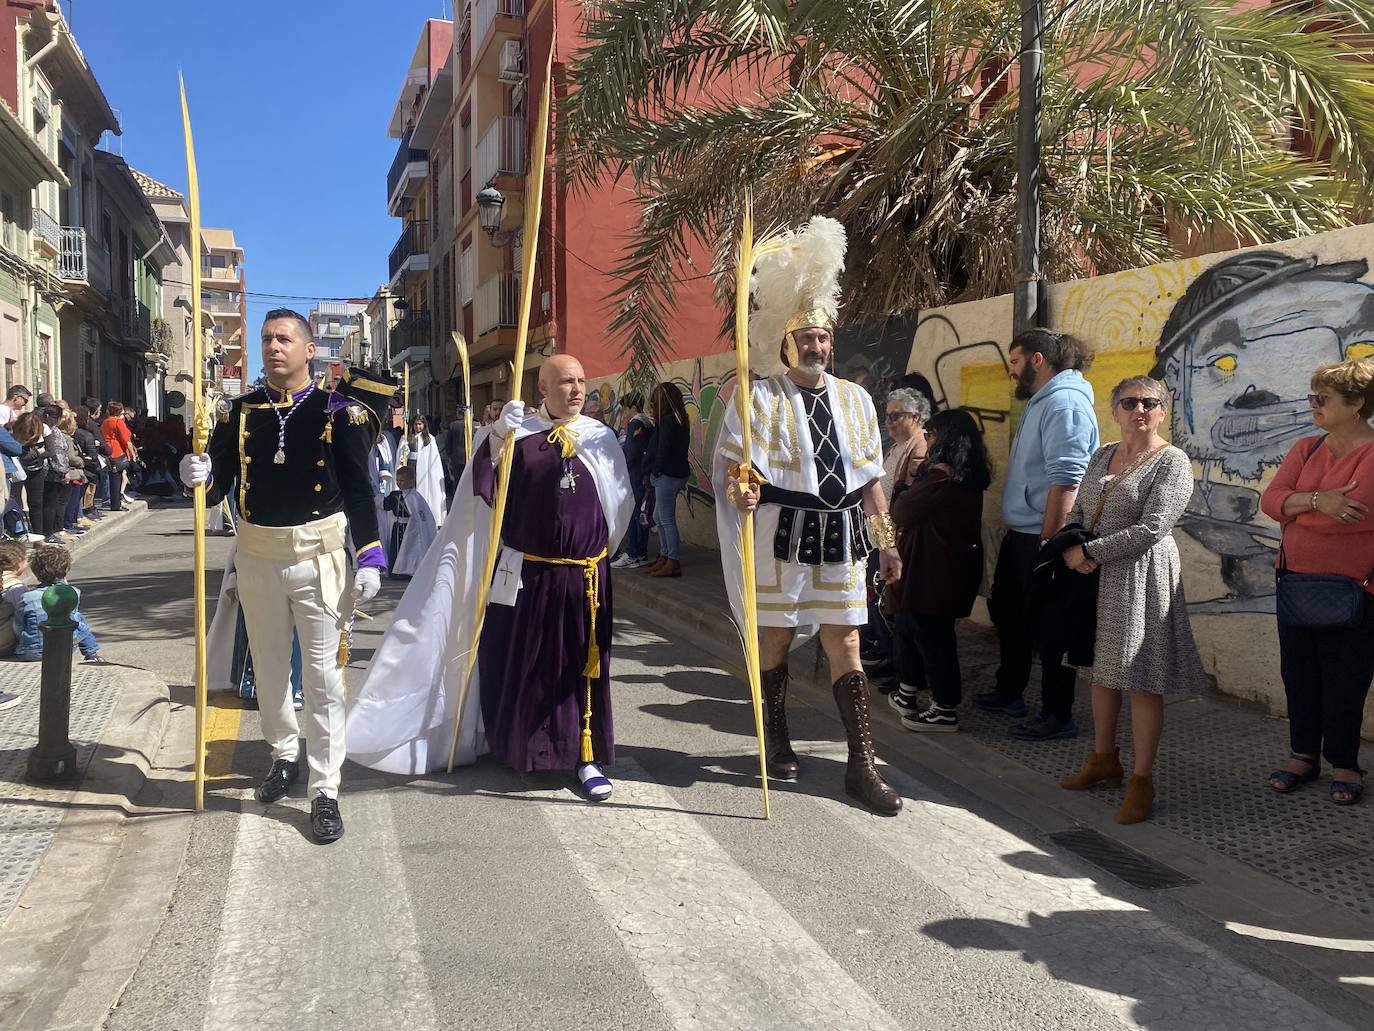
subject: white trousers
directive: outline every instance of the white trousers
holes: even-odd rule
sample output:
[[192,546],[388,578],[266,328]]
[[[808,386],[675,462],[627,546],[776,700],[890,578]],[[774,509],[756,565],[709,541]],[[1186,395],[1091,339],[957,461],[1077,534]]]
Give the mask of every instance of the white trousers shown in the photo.
[[308,794],[312,798],[318,793],[337,798],[345,749],[345,687],[337,653],[346,618],[348,595],[346,551],[341,547],[301,560],[260,557],[240,547],[236,558],[238,589],[254,664],[263,734],[276,759],[298,760],[300,727],[289,690],[293,627],[299,638],[302,654],[305,731],[309,772]]

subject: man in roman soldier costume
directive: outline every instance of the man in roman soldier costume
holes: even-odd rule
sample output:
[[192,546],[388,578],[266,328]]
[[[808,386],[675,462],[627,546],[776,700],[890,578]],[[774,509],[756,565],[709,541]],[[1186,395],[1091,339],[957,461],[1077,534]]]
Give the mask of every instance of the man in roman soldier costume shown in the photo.
[[765,731],[770,776],[789,781],[799,777],[799,762],[789,740],[785,707],[788,683],[788,655],[799,628],[817,628],[834,679],[833,692],[848,739],[846,791],[878,814],[895,815],[902,800],[876,770],[870,723],[868,684],[860,663],[858,628],[867,621],[866,559],[877,548],[884,581],[901,576],[894,529],[881,485],[881,440],[874,404],[864,389],[829,373],[846,242],[843,228],[831,218],[816,217],[802,231],[785,233],[757,247],[751,280],[750,367],[766,377],[751,383],[752,476],[741,476],[742,446],[737,406],[730,407],[712,471],[717,498],[729,502],[716,507],[726,580],[737,619],[741,616],[739,544],[742,511],[755,510],[756,583]]

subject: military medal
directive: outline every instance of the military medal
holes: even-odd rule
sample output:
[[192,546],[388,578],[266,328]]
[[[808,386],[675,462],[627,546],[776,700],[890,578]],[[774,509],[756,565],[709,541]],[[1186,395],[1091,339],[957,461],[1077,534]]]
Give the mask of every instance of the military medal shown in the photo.
[[[273,457],[273,464],[278,465],[284,465],[286,461],[285,442],[286,424],[300,405],[313,391],[315,384],[313,379],[300,398],[294,401],[284,417],[275,405],[272,409],[278,420],[279,426],[278,448]],[[290,396],[288,391],[282,390],[283,401]]]

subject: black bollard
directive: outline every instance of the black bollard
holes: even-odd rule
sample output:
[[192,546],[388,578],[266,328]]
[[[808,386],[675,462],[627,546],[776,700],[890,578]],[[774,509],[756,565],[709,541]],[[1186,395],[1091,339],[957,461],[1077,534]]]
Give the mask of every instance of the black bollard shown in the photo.
[[76,750],[70,741],[70,713],[73,637],[77,624],[69,616],[77,607],[79,596],[76,589],[64,583],[56,583],[46,589],[41,600],[48,617],[40,629],[43,639],[38,743],[30,755],[27,768],[29,780],[52,783],[76,775]]

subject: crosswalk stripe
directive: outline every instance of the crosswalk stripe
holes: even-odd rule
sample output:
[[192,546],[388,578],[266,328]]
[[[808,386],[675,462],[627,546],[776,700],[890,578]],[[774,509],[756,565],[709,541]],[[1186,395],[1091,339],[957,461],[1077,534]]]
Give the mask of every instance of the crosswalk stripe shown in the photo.
[[341,1027],[423,1030],[438,1029],[404,879],[390,803],[383,792],[350,793],[345,811],[348,834],[340,843],[321,848],[301,833],[309,821],[301,799],[277,805],[265,815],[257,802],[246,801],[240,815],[203,1031],[336,1031]]
[[676,1029],[683,1031],[776,1027],[844,1028],[848,1031],[886,1031],[897,1027],[879,1004],[725,851],[696,819],[685,813],[667,790],[649,781],[637,764],[618,760],[614,802],[599,806],[541,805],[542,814]]
[[[1021,952],[1026,962],[1043,964],[1056,979],[1075,985],[1101,1008],[1128,1026],[1158,1031],[1194,1031],[1198,1028],[1300,1028],[1309,1031],[1350,1031],[1348,1026],[1329,1017],[1309,1003],[1133,903],[1104,894],[1091,879],[1076,874],[1056,858],[888,766],[883,774],[907,801],[897,819],[879,819],[841,801],[813,796],[811,800],[920,878],[945,893],[969,918],[929,924],[923,932],[965,947]],[[844,750],[830,742],[797,744],[800,753],[814,755],[844,761]]]

